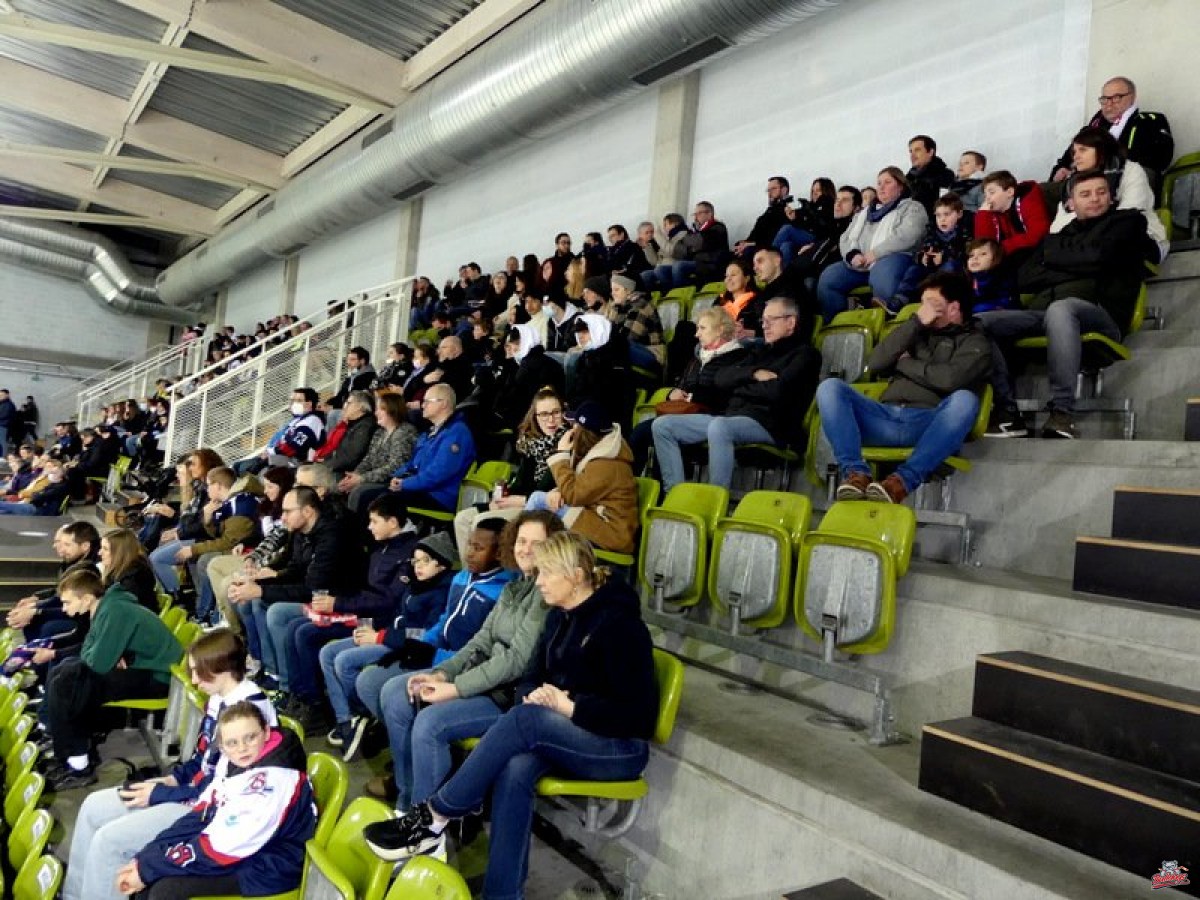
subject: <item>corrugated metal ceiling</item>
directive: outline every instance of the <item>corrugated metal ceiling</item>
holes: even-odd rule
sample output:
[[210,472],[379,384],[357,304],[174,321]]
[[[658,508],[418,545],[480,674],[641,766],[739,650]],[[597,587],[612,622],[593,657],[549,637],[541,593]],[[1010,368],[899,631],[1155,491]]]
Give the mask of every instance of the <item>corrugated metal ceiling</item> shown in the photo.
[[51,146],[71,150],[90,152],[102,152],[107,141],[101,136],[24,111],[17,111],[0,105],[0,138],[20,143]]
[[[238,189],[227,185],[194,178],[132,171],[120,169],[111,169],[109,175],[109,180],[131,183],[213,209],[218,209],[239,193]],[[166,158],[127,144],[119,155],[133,158],[162,160]]]
[[51,192],[32,188],[23,183],[0,178],[0,203],[24,206],[49,208],[65,210],[75,208],[78,202],[76,199],[68,197]]
[[275,0],[279,5],[322,24],[344,35],[401,59],[407,59],[480,4],[483,0],[356,0],[344,3],[331,3],[326,0]]
[[[347,105],[323,99],[293,88],[182,69],[169,69],[155,92],[147,108],[191,123],[276,154],[284,155],[293,150],[342,111]],[[190,34],[183,47],[238,56],[231,49]]]
[[[24,42],[8,38],[0,38],[0,54],[83,85],[125,99],[130,97],[146,67],[141,61],[94,53],[45,43]],[[111,0],[11,0],[14,10],[40,20],[155,41],[160,41],[166,27],[164,23]]]

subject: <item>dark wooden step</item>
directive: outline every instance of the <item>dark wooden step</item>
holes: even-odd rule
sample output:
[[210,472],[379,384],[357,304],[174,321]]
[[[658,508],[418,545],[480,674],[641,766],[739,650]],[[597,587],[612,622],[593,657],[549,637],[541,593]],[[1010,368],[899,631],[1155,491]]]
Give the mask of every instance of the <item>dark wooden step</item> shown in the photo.
[[1186,405],[1184,439],[1186,441],[1195,441],[1200,440],[1200,399],[1189,399]]
[[1200,609],[1200,548],[1149,542],[1086,536],[1076,538],[1073,584],[1075,590],[1090,593],[1192,609]]
[[882,900],[878,894],[872,892],[845,878],[841,878],[788,893],[783,895],[784,900]]
[[1158,488],[1131,486],[1118,486],[1114,491],[1112,538],[1165,544],[1200,547],[1200,490]]
[[1200,692],[1020,651],[981,655],[976,662],[973,712],[974,716],[1186,779],[1200,782]]
[[[1200,860],[1200,785],[974,717],[970,717],[927,725],[923,732],[919,785],[921,789],[1146,878],[1148,884],[1165,860],[1175,860],[1192,871]],[[1200,882],[1179,890],[1200,897]]]

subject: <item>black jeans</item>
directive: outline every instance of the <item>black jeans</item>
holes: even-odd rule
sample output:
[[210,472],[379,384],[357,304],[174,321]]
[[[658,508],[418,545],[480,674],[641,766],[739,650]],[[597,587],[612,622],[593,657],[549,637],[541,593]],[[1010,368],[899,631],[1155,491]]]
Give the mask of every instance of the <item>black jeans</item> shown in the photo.
[[240,896],[241,887],[235,874],[204,876],[175,876],[162,879],[154,883],[136,895],[137,900],[191,900],[191,898],[221,896]]
[[49,712],[49,724],[56,757],[61,760],[87,753],[90,749],[91,734],[102,728],[108,716],[103,708],[104,703],[116,700],[166,697],[169,685],[155,678],[146,670],[116,669],[103,675],[96,673],[78,657],[54,667],[48,684],[46,702]]

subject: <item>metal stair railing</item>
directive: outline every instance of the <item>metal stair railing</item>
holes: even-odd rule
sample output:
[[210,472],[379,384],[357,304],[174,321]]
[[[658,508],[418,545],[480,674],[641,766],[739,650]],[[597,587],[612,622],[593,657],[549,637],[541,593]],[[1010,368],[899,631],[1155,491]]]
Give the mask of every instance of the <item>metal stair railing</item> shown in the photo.
[[[323,398],[335,393],[345,375],[345,358],[349,349],[358,345],[369,350],[373,363],[380,364],[389,345],[407,337],[410,302],[404,287],[416,280],[413,275],[352,294],[344,311],[319,323],[305,320],[294,327],[295,335],[267,349],[250,348],[174,386],[169,390],[172,407],[164,448],[168,462],[186,452],[202,447],[214,449],[227,463],[246,458],[264,446],[272,434],[289,418],[290,395],[298,387],[311,387]],[[234,369],[217,373],[230,364]]]
[[123,362],[92,377],[99,380],[78,390],[78,421],[81,427],[99,421],[101,407],[121,400],[145,398],[153,393],[155,382],[161,378],[176,381],[201,367],[205,341],[199,338],[184,344],[168,346],[162,345],[147,352],[146,356],[134,363]]

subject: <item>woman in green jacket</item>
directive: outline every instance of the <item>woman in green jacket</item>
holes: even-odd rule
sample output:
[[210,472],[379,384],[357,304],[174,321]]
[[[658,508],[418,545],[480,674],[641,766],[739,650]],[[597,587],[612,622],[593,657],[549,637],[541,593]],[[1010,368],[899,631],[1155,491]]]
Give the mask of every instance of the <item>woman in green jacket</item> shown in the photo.
[[513,704],[513,686],[525,672],[537,644],[548,610],[535,583],[533,550],[549,536],[565,529],[558,517],[546,511],[526,511],[507,525],[500,540],[503,566],[520,570],[521,577],[505,586],[495,606],[475,636],[452,657],[431,670],[391,680],[381,694],[381,707],[392,747],[408,746],[407,759],[396,760],[395,771],[398,793],[397,809],[405,810],[413,804],[423,802],[442,782],[451,769],[450,747],[453,742],[480,735]]

